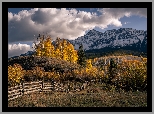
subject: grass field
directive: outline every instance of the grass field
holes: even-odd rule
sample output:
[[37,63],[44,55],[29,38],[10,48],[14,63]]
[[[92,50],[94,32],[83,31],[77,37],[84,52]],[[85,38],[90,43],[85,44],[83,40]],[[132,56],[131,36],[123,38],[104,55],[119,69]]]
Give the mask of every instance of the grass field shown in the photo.
[[87,88],[87,89],[77,92],[68,92],[70,93],[62,92],[52,92],[54,91],[48,92],[39,92],[28,94],[13,100],[9,101],[8,104],[9,107],[147,107],[147,93],[138,91],[134,92],[129,91],[129,92],[122,91],[117,91],[113,88],[109,90],[105,89],[102,84],[92,84],[92,85]]

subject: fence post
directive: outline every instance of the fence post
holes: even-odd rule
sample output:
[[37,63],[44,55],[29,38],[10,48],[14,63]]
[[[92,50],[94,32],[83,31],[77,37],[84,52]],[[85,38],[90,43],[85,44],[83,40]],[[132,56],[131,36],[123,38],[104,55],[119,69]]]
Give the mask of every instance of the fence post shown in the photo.
[[106,64],[106,56],[105,58],[105,66]]
[[110,58],[109,60],[109,66],[110,64]]
[[43,92],[44,85],[44,81],[42,79],[41,83],[42,81],[41,86],[41,88]]
[[42,90],[42,81],[40,81],[38,80],[40,88],[39,92],[43,91]]
[[22,95],[22,82],[21,81],[19,86],[20,88],[20,95]]
[[52,88],[53,92],[55,89],[55,83],[53,79],[51,80]]
[[118,65],[119,63],[119,56],[118,58]]
[[22,80],[22,95],[24,95],[24,82]]

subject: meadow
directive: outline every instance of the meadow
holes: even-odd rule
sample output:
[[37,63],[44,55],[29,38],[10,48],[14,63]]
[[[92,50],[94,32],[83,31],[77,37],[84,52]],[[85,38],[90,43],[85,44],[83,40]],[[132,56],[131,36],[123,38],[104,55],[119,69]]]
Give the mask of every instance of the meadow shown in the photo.
[[15,99],[8,102],[8,107],[147,107],[147,93],[145,92],[136,91],[134,92],[130,91],[126,92],[122,90],[118,91],[114,90],[116,89],[112,87],[111,86],[109,91],[103,84],[102,84],[93,84],[84,90],[77,92],[67,92],[69,93],[63,92],[57,92],[53,91],[43,92],[37,92],[25,95],[21,97]]

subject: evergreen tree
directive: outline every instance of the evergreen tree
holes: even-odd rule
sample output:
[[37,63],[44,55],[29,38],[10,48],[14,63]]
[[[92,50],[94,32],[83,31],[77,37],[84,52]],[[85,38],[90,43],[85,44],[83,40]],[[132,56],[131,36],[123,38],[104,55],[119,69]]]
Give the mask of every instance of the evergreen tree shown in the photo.
[[109,70],[113,70],[112,69],[117,67],[117,65],[111,57],[110,62]]
[[83,49],[83,45],[81,44],[79,47],[79,49],[77,53],[78,55],[78,59],[77,63],[84,67],[86,66],[86,58],[85,53]]
[[114,77],[116,75],[116,71],[117,65],[111,57],[110,61],[109,72],[109,83],[111,84],[112,81],[111,81]]

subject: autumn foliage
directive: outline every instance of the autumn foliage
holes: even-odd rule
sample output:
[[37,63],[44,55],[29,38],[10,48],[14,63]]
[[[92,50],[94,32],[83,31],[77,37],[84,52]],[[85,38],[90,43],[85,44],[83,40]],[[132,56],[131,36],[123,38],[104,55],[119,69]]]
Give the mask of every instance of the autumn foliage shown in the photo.
[[[28,61],[27,62],[28,67],[32,67],[32,69],[31,70],[23,69],[21,65],[19,64],[8,65],[8,84],[12,86],[13,85],[19,84],[22,80],[28,81],[41,80],[52,81],[50,80],[61,81],[69,80],[70,78],[74,79],[79,78],[85,81],[98,80],[102,83],[113,85],[117,88],[121,88],[127,90],[146,90],[147,88],[147,58],[145,58],[141,57],[140,60],[134,60],[123,59],[122,63],[118,64],[117,63],[115,64],[114,60],[111,59],[110,63],[109,63],[105,66],[101,64],[94,65],[97,61],[98,63],[98,58],[90,59],[88,59],[84,58],[84,53],[81,45],[79,50],[78,51],[74,49],[74,47],[71,43],[64,39],[57,38],[53,44],[51,37],[47,36],[46,38],[43,36],[39,38],[39,43],[35,45],[35,56],[36,54],[35,59],[26,60]],[[31,65],[34,64],[32,63],[33,61],[36,65]],[[100,63],[105,61],[102,60]],[[32,64],[28,64],[28,62]],[[36,59],[35,63],[34,61]]]
[[72,63],[77,63],[78,55],[77,56],[77,52],[78,51],[74,50],[74,46],[71,43],[64,39],[57,38],[55,42],[55,45],[52,44],[52,41],[50,37],[49,36],[46,38],[45,39],[43,35],[43,39],[41,36],[39,40],[40,40],[40,43],[36,45],[35,43],[35,46],[36,56],[41,56],[50,57],[59,58],[59,59],[68,61]]
[[112,81],[116,87],[121,88],[128,90],[146,90],[147,88],[147,65],[146,65],[147,63],[146,58],[143,58],[142,61],[134,60],[127,60],[123,61],[121,65],[118,65],[117,71],[118,73],[114,78],[113,80],[112,78]]
[[12,65],[14,66],[9,65],[11,66],[8,66],[8,84],[9,86],[13,86],[19,84],[20,82],[23,78],[24,72],[23,74],[23,70],[21,66],[22,65],[16,64]]

